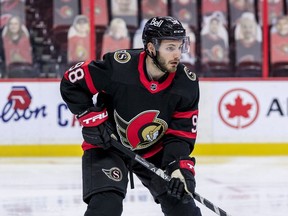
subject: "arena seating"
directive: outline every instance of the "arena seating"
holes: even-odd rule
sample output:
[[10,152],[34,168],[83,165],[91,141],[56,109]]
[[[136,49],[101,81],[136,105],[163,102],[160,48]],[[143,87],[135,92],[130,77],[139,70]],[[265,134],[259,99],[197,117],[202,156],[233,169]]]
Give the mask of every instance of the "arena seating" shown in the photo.
[[[188,25],[193,35],[191,33],[192,48],[193,52],[189,56],[183,56],[182,61],[196,72],[201,77],[262,77],[262,48],[263,44],[262,37],[262,6],[263,0],[188,0],[184,1],[178,0],[130,0],[125,3],[115,0],[93,0],[95,5],[94,16],[94,29],[89,32],[95,32],[95,53],[96,59],[101,59],[107,47],[107,34],[110,23],[114,18],[120,18],[125,21],[128,35],[124,48],[134,48],[137,39],[137,46],[141,48],[141,34],[136,31],[141,29],[142,21],[156,15],[160,16],[169,15],[177,17],[181,22]],[[33,68],[39,70],[38,77],[60,77],[64,69],[71,65],[67,61],[68,43],[67,38],[68,30],[73,23],[74,17],[79,14],[83,14],[90,18],[90,6],[91,0],[61,1],[44,1],[28,0],[24,2],[20,1],[12,7],[4,7],[8,3],[2,0],[0,30],[2,32],[7,14],[20,14],[30,34],[33,58],[32,59]],[[271,52],[269,56],[269,76],[288,76],[286,59],[275,60],[278,55],[271,51],[275,48],[275,26],[279,18],[288,14],[288,0],[268,1],[269,20],[269,44]],[[225,61],[214,60],[208,60],[204,47],[209,43],[204,35],[207,30],[205,19],[215,13],[222,14],[222,31],[219,35],[226,40],[224,52],[219,52],[219,49],[213,49],[214,53],[225,56]],[[239,37],[239,27],[243,14],[252,13],[257,27],[257,46],[247,49],[247,43],[243,46],[243,38]],[[5,58],[2,40],[0,43],[0,77],[6,76]],[[246,61],[241,55],[248,50]]]

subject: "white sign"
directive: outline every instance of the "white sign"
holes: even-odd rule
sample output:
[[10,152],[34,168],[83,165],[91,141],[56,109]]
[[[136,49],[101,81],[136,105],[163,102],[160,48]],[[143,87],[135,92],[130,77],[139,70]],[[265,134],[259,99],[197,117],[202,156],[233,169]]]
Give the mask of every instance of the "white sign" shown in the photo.
[[198,126],[198,143],[243,143],[248,142],[261,143],[277,142],[281,143],[288,142],[288,81],[246,81],[204,81],[200,82],[200,102]]
[[[200,99],[198,125],[198,132],[197,143],[201,144],[226,143],[287,143],[288,141],[288,81],[249,81],[200,81]],[[11,145],[15,144],[19,145],[48,144],[73,144],[78,145],[82,144],[81,126],[68,109],[61,97],[60,92],[59,82],[7,82],[0,82],[1,95],[0,93],[0,132],[1,136],[0,145]]]
[[19,144],[81,144],[82,142],[81,128],[79,123],[70,112],[60,96],[59,82],[0,82],[0,87],[1,91],[0,98],[0,128],[1,134],[0,145]]

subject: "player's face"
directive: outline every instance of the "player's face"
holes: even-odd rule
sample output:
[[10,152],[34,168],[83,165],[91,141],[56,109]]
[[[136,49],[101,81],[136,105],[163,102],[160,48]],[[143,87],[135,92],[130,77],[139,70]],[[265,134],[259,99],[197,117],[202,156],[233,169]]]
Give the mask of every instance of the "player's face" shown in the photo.
[[167,70],[169,72],[175,72],[178,65],[180,61],[182,50],[183,45],[183,41],[181,40],[163,40],[159,48],[158,63],[159,61],[160,66]]

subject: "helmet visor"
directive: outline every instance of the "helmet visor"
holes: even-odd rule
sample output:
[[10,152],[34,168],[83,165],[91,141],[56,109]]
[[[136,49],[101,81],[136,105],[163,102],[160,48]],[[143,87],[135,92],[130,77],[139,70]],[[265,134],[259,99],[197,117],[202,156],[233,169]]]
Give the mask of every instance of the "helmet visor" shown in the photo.
[[181,48],[180,46],[181,52],[182,53],[189,53],[190,49],[190,40],[188,36],[181,36],[175,37],[176,36],[172,37],[168,37],[154,38],[152,39],[152,43],[153,43],[157,51],[159,51],[159,48],[161,44],[161,41],[165,40],[169,40],[182,41]]

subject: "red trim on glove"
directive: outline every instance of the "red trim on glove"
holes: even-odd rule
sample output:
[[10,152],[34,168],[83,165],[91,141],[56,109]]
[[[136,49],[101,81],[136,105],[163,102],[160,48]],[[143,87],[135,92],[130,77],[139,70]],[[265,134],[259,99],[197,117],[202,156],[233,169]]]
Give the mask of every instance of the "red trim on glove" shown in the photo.
[[84,151],[94,148],[100,148],[102,147],[96,146],[91,144],[86,142],[87,141],[83,141],[82,146],[81,146],[83,151]]
[[189,160],[180,160],[179,163],[180,168],[186,169],[193,173],[194,177],[195,175],[194,165],[195,165],[193,161]]
[[147,158],[149,158],[153,156],[159,152],[163,149],[163,143],[160,143],[156,144],[146,153],[141,156],[146,159]]
[[79,118],[78,119],[82,126],[87,127],[92,127],[97,126],[101,124],[107,120],[108,118],[108,113],[106,109],[103,110],[98,112],[94,111],[88,113]]

